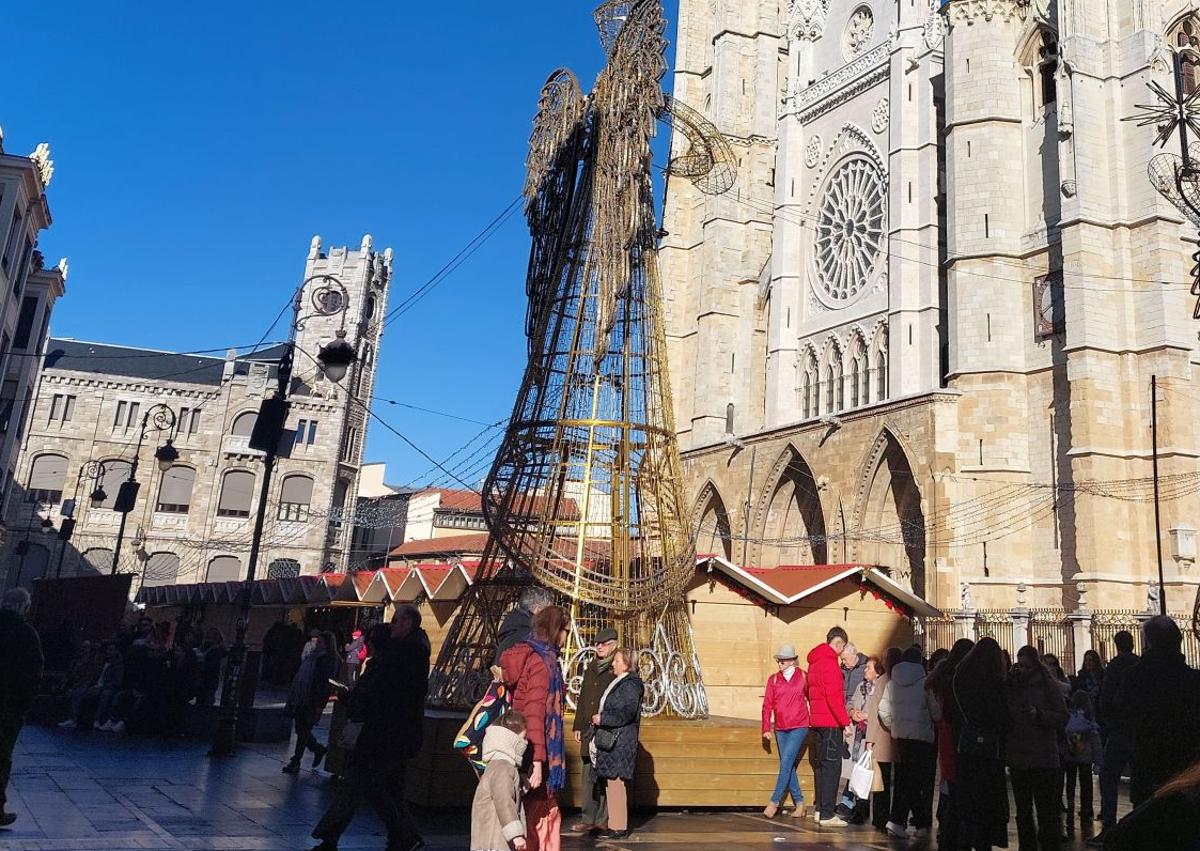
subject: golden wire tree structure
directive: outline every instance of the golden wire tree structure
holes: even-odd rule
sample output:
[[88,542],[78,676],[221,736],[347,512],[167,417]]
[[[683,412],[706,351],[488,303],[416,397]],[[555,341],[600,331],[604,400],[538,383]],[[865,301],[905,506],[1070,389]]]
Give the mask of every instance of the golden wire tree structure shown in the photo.
[[659,120],[671,124],[679,151],[666,170],[693,180],[703,193],[725,192],[734,181],[733,155],[724,139],[703,117],[664,95],[665,25],[661,0],[609,0],[594,13],[608,61],[587,97],[570,71],[555,70],[543,88],[531,139],[524,193],[532,242],[527,281],[529,358],[508,428],[483,489],[483,509],[491,535],[481,578],[446,640],[432,679],[434,705],[466,707],[484,690],[498,619],[529,581],[544,585],[571,607],[574,624],[568,672],[577,676],[590,658],[587,644],[603,623],[615,624],[624,643],[639,650],[650,715],[665,711],[687,717],[706,715],[706,701],[683,594],[695,571],[695,545],[685,500],[668,383],[657,244],[659,236],[653,193],[651,142]]

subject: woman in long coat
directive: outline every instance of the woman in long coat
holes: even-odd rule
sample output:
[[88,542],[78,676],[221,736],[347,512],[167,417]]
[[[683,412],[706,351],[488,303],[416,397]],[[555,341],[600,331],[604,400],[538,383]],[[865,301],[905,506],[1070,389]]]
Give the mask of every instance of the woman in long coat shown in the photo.
[[886,652],[881,675],[876,680],[866,708],[867,726],[865,741],[880,774],[883,787],[881,791],[873,793],[871,797],[872,823],[877,830],[884,831],[890,818],[894,748],[890,729],[883,725],[879,717],[879,706],[890,679],[891,670],[902,661],[902,651],[896,647],[892,647]]
[[[986,636],[980,640],[959,665],[951,682],[950,699],[946,707],[957,748],[955,802],[959,832],[957,847],[963,851],[990,851],[994,847],[1007,847],[1007,829],[1009,817],[1007,785],[1003,754],[1005,737],[1013,729],[1013,721],[1004,698],[1005,672],[1004,654],[995,639]],[[969,737],[963,737],[964,729],[975,735],[975,745],[967,747]]]
[[[599,712],[591,718],[596,731],[591,743],[593,764],[598,775],[605,779],[608,805],[608,829],[601,836],[607,839],[620,839],[629,836],[628,817],[628,783],[634,778],[644,686],[635,669],[635,656],[629,648],[621,648],[614,653],[612,669],[616,676],[601,698]],[[600,747],[611,741],[611,747]],[[601,731],[610,731],[613,736]]]

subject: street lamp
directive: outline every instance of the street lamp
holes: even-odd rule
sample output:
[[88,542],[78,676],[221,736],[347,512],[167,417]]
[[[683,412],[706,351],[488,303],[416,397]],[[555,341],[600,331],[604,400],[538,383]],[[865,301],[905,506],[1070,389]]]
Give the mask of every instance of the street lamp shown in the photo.
[[48,517],[43,519],[40,525],[41,531],[44,535],[48,535],[54,532],[53,522]]
[[[262,402],[258,418],[250,438],[250,447],[264,452],[262,480],[248,559],[247,575],[239,593],[240,612],[235,631],[235,638],[227,659],[217,722],[210,756],[230,756],[236,749],[238,703],[247,648],[245,640],[249,622],[252,596],[273,472],[289,409],[288,399],[293,371],[297,332],[303,329],[306,321],[318,317],[326,318],[341,315],[342,322],[334,341],[320,348],[316,358],[326,377],[335,383],[344,378],[349,368],[357,359],[356,350],[346,339],[345,316],[349,303],[348,291],[339,279],[331,275],[318,275],[306,279],[296,291],[295,318],[289,331],[289,338],[277,368],[277,387],[273,395]],[[304,291],[312,284],[311,312],[302,315]]]
[[[176,417],[174,412],[168,405],[161,403],[148,408],[142,419],[137,445],[131,465],[128,479],[121,485],[114,504],[114,509],[121,514],[110,573],[115,574],[118,568],[120,554],[128,516],[135,506],[140,486],[135,477],[138,469],[142,447],[149,432],[170,432],[176,426]],[[154,453],[160,469],[165,471],[178,459],[179,453],[173,446],[171,440],[167,439]]]
[[78,507],[81,490],[85,481],[92,482],[92,489],[89,497],[92,507],[99,507],[108,497],[102,486],[102,481],[108,471],[103,461],[90,460],[81,467],[75,486],[73,498],[65,502],[62,508],[63,520],[59,531],[60,549],[54,578],[60,578],[67,544],[71,538],[76,522],[74,514]]

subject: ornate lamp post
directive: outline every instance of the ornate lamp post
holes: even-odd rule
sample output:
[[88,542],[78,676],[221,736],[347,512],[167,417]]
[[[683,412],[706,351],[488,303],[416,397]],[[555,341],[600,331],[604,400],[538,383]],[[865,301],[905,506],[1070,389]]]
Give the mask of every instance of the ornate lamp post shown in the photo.
[[55,578],[60,578],[66,547],[71,537],[76,522],[73,515],[77,509],[83,481],[93,482],[93,488],[89,496],[92,507],[100,506],[108,496],[101,485],[108,469],[102,461],[92,460],[87,462],[81,467],[74,491],[73,499],[69,503],[69,510],[65,505],[63,510],[64,516],[59,533],[61,544],[55,572]]
[[[240,592],[240,613],[236,626],[235,639],[227,659],[217,723],[210,756],[230,756],[236,749],[238,704],[246,655],[246,640],[253,590],[273,472],[290,405],[288,400],[293,370],[297,331],[303,330],[306,321],[316,317],[342,316],[342,327],[337,331],[335,340],[319,349],[317,359],[326,377],[335,382],[340,381],[357,358],[354,348],[346,339],[345,316],[348,306],[348,292],[339,279],[330,275],[318,275],[305,280],[297,290],[294,322],[290,330],[288,343],[278,365],[276,390],[271,397],[263,401],[250,441],[250,447],[264,451],[262,479],[248,559],[247,575]],[[304,314],[303,294],[309,285],[318,282],[311,295],[311,312]]]
[[[34,501],[25,535],[22,541],[18,542],[14,551],[20,556],[13,587],[19,587],[25,561],[30,545],[30,540],[34,519],[38,517],[43,504],[40,500]],[[53,523],[48,516],[42,519],[39,525],[42,533],[49,536],[54,530]]]
[[[153,406],[146,411],[142,419],[137,446],[131,465],[128,479],[121,485],[113,507],[122,514],[118,530],[110,574],[117,572],[128,515],[134,509],[140,485],[136,480],[142,446],[149,432],[170,432],[176,426],[176,417],[174,411],[165,404],[161,403]],[[180,456],[169,438],[153,453],[159,469],[165,472]]]

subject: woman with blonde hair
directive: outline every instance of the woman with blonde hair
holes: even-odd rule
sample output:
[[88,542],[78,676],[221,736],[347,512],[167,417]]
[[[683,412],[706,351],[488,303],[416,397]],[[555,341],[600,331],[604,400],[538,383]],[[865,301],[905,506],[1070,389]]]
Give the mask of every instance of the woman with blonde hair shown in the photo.
[[636,656],[630,648],[620,648],[614,654],[612,667],[615,677],[601,697],[599,710],[591,719],[594,728],[590,746],[590,755],[597,774],[606,781],[606,794],[608,805],[608,828],[599,835],[605,839],[623,839],[629,835],[628,810],[628,784],[634,778],[644,686],[638,674]]

